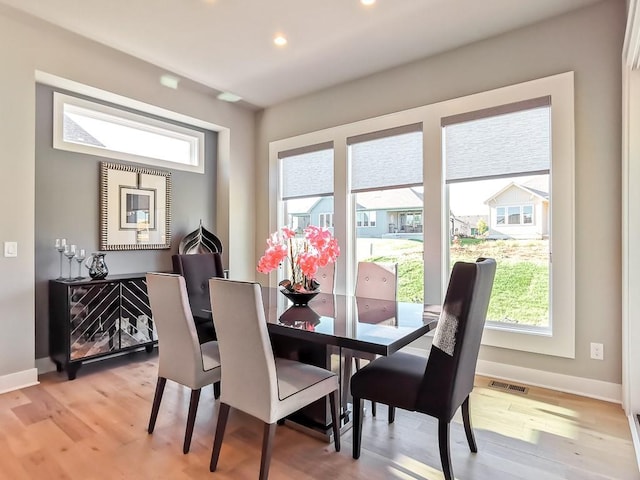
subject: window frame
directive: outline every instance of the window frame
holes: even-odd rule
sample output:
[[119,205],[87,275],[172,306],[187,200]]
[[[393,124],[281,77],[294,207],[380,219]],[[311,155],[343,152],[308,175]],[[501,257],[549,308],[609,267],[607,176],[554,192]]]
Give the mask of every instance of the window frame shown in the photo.
[[[145,115],[141,113],[134,113],[123,108],[108,105],[98,102],[69,95],[55,91],[53,102],[53,148],[73,152],[98,156],[168,169],[185,171],[201,174],[205,173],[205,136],[204,132]],[[122,126],[133,127],[143,132],[160,133],[167,137],[179,139],[188,142],[190,149],[190,163],[177,162],[100,147],[87,144],[67,141],[64,137],[64,115],[66,106],[91,111],[90,116],[97,118],[109,117],[118,120],[110,123]]]
[[[445,191],[443,160],[443,134],[441,120],[447,117],[547,96],[551,96],[552,180],[550,195],[553,207],[550,224],[552,261],[551,265],[549,329],[545,330],[489,325],[485,328],[482,341],[486,345],[575,359],[575,131],[574,108],[574,72],[563,73],[398,112],[304,134],[270,143],[270,184],[273,192],[277,190],[277,152],[322,142],[332,142],[334,150],[334,209],[335,235],[344,253],[338,258],[337,268],[347,273],[336,277],[336,293],[349,293],[353,291],[355,276],[355,242],[355,205],[350,191],[347,138],[420,122],[423,130],[423,184],[425,192],[432,192],[430,196],[425,195],[423,209],[423,241],[431,247],[424,250],[424,303],[442,303],[448,282],[449,272],[448,243],[448,208]],[[270,199],[270,228],[277,228],[278,202]]]

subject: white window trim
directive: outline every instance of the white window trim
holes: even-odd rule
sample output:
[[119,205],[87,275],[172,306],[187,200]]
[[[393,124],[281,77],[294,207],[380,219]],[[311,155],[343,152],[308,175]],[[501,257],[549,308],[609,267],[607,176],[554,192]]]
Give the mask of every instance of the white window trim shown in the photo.
[[[572,71],[472,95],[326,129],[272,142],[269,146],[269,173],[270,191],[279,193],[277,153],[281,151],[324,142],[334,142],[334,209],[335,235],[344,253],[352,251],[355,244],[355,229],[353,219],[355,212],[353,197],[349,192],[349,170],[347,162],[347,138],[354,136],[420,122],[423,126],[424,190],[444,193],[442,158],[442,137],[441,118],[463,113],[550,95],[552,99],[552,138],[553,180],[550,194],[554,204],[550,227],[552,233],[553,272],[550,295],[552,318],[547,332],[526,330],[490,325],[484,331],[482,343],[486,345],[570,358],[575,358],[575,249],[574,164],[575,160],[574,95],[574,76]],[[448,280],[448,215],[441,214],[448,209],[443,194],[425,198],[423,214],[424,244],[431,246],[424,252],[425,274],[425,303],[442,303]],[[336,293],[352,293],[356,267],[354,258],[344,254],[338,258],[337,270],[348,273],[336,277]],[[270,195],[269,204],[270,231],[274,231],[281,222],[278,200],[279,195]]]
[[[142,115],[58,92],[54,92],[53,109],[53,148],[125,161],[155,166],[161,168],[186,171],[194,173],[204,173],[204,133],[197,130],[190,129]],[[133,122],[142,129],[152,132],[162,131],[164,135],[188,141],[191,145],[191,160],[192,164],[188,164],[122,152],[74,142],[68,142],[64,140],[64,105],[75,106],[95,112],[97,116],[104,114],[121,119],[123,125]]]
[[[552,166],[553,178],[550,195],[554,206],[550,224],[551,238],[550,251],[553,255],[553,272],[550,284],[550,324],[548,329],[518,329],[490,323],[483,334],[482,344],[570,358],[575,358],[575,249],[574,166],[575,148],[573,71],[473,95],[441,103],[441,117],[482,109],[548,95],[552,98],[551,118],[552,156]],[[433,156],[435,146],[431,145],[429,150]],[[441,142],[436,148],[441,149]]]

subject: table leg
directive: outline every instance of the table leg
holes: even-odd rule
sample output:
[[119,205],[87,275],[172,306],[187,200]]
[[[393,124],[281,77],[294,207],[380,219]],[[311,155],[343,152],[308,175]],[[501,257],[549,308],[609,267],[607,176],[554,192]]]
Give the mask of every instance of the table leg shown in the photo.
[[[349,409],[349,382],[351,374],[350,368],[352,363],[351,358],[346,360],[342,358],[342,349],[329,345],[324,345],[272,334],[271,339],[275,355],[282,358],[286,358],[314,365],[334,371],[339,376],[340,416],[341,423],[340,428],[341,433],[351,428],[351,413]],[[329,398],[324,397],[291,415],[285,420],[285,424],[329,442],[333,442],[332,424]]]

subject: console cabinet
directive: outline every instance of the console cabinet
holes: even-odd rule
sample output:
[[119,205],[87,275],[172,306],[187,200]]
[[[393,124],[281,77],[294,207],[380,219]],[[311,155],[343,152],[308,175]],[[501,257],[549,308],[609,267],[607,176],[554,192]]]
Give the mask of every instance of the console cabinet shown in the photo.
[[150,353],[157,339],[150,309],[144,272],[139,274],[113,275],[101,280],[84,279],[80,280],[51,280],[49,284],[49,304],[50,312],[49,325],[50,355],[59,372],[65,370],[70,380],[74,379],[83,362],[94,361],[128,351],[144,348]]

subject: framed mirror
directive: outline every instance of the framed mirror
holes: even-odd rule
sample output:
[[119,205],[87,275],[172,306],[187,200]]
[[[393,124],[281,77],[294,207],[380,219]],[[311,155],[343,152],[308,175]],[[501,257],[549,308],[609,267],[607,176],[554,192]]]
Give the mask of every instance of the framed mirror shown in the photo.
[[101,162],[100,167],[100,249],[107,251],[114,250],[169,249],[171,241],[171,172],[131,165]]

